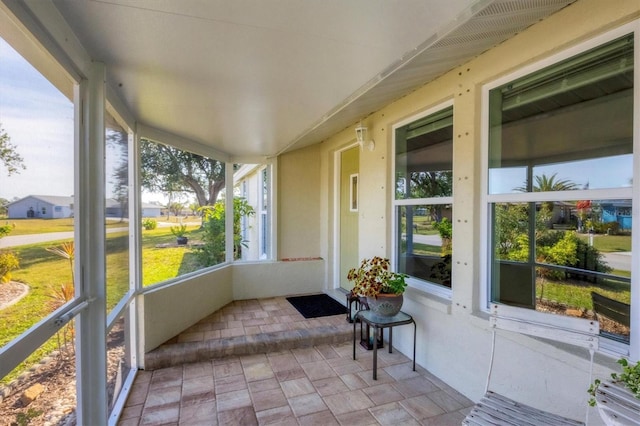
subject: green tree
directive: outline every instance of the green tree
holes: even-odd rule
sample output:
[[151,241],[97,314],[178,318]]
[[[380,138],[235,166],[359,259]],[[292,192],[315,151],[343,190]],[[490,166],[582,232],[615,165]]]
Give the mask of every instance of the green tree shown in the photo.
[[177,192],[194,193],[199,206],[211,206],[216,202],[219,192],[225,187],[225,166],[224,162],[208,158],[165,145],[142,139],[141,144],[141,181],[144,188],[152,192],[160,191],[164,193]]
[[15,173],[19,173],[20,169],[26,169],[23,158],[17,151],[16,146],[11,143],[10,137],[2,127],[0,123],[0,163],[3,164],[9,176]]
[[178,215],[179,217],[184,207],[184,204],[177,202],[171,202],[167,207],[170,213],[177,217]]
[[7,215],[8,212],[7,205],[9,202],[9,200],[0,197],[0,216],[4,216]]
[[115,130],[111,128],[107,128],[106,135],[106,141],[107,145],[111,146],[118,157],[112,159],[116,162],[114,167],[111,171],[110,182],[113,186],[113,192],[106,197],[113,197],[120,205],[121,222],[129,215],[129,198],[128,189],[129,181],[128,177],[129,173],[128,162],[128,135],[123,131]]
[[[526,182],[524,186],[514,188],[514,189],[521,192],[541,192],[562,191],[566,191],[579,189],[577,184],[569,180],[556,178],[557,173],[555,173],[549,177],[544,174],[535,176],[530,190]],[[543,205],[552,213],[555,205],[555,202],[546,202]]]

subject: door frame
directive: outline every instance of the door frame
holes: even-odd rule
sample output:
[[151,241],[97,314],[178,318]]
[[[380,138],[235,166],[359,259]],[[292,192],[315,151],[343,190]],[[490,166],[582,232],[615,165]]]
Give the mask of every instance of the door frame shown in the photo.
[[[340,281],[340,258],[341,254],[340,239],[340,189],[341,181],[342,153],[355,147],[360,147],[355,138],[352,142],[335,150],[333,154],[333,213],[333,230],[332,234],[333,242],[333,263],[332,268],[333,274],[332,285],[332,289],[341,290]],[[358,164],[358,174],[360,170],[360,164]]]

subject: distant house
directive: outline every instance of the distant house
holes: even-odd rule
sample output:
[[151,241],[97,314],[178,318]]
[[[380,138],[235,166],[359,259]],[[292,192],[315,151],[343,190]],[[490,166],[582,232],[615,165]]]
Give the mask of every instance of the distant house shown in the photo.
[[[124,206],[118,201],[114,199],[107,199],[105,203],[105,213],[106,217],[111,217],[120,218],[128,214],[126,211],[126,206]],[[141,202],[142,213],[142,217],[157,217],[161,216],[162,206],[156,204]]]
[[165,207],[152,203],[141,202],[142,216],[143,217],[160,217],[164,208]]
[[7,205],[8,214],[8,218],[12,219],[27,218],[65,218],[73,216],[73,197],[69,196],[30,195],[19,200],[12,202]]
[[601,202],[602,214],[602,222],[606,223],[617,222],[620,230],[629,231],[632,229],[632,205],[631,200],[609,200]]
[[[73,216],[74,197],[37,195],[30,195],[19,200],[12,202],[7,205],[8,215],[8,219],[33,218],[65,218]],[[105,200],[105,215],[108,217],[115,217],[119,218],[123,216],[123,206],[117,200],[111,199]],[[162,206],[149,203],[142,203],[142,217],[159,217],[161,214]]]

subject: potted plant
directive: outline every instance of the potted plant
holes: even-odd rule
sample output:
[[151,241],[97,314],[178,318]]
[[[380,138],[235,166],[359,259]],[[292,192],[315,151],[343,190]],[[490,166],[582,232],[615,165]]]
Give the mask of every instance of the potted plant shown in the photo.
[[637,422],[640,417],[640,361],[635,364],[631,363],[625,358],[622,358],[617,361],[622,367],[622,371],[620,374],[616,373],[611,374],[611,381],[602,382],[601,380],[597,379],[592,383],[588,391],[592,396],[589,401],[590,406],[596,406],[601,417],[606,425],[626,425],[633,421]]
[[181,224],[178,226],[172,226],[170,229],[173,235],[176,236],[176,241],[178,245],[186,245],[188,241],[188,240],[187,236],[186,238],[187,228],[185,224]]
[[353,268],[348,272],[347,279],[354,284],[353,293],[367,298],[367,303],[370,309],[380,315],[387,316],[392,316],[398,313],[402,307],[403,299],[403,294],[406,288],[407,284],[405,280],[407,275],[400,273],[390,271],[390,263],[389,259],[376,256],[372,258],[364,258],[358,268]]

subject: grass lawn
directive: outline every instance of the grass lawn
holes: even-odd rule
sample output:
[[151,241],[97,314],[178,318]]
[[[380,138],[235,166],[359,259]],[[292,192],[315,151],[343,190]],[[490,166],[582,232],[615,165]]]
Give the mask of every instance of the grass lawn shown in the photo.
[[419,243],[413,243],[413,254],[432,256],[441,256],[442,246],[431,245]]
[[563,303],[570,307],[591,310],[593,309],[591,297],[591,290],[608,297],[626,303],[630,304],[630,284],[608,279],[598,283],[572,282],[568,282],[538,279],[536,286],[536,297],[540,298],[543,293],[544,299]]
[[[594,235],[593,242],[593,246],[601,252],[605,253],[610,252],[631,252],[631,235],[599,235]],[[579,238],[588,243],[590,238],[588,235],[577,234]]]
[[[8,236],[13,236],[57,232],[73,232],[74,220],[73,218],[65,218],[63,219],[1,219],[0,224],[12,224],[14,227]],[[127,227],[127,223],[116,219],[112,220],[108,220],[106,224],[107,228]]]
[[[57,241],[16,247],[13,250],[20,259],[20,268],[12,273],[12,280],[27,284],[30,288],[29,294],[14,305],[0,311],[0,347],[5,345],[51,313],[53,309],[52,288],[59,288],[62,284],[72,282],[71,266],[69,260],[49,252],[45,249],[59,244],[63,241]],[[185,246],[160,248],[156,245],[176,242],[169,227],[160,227],[150,231],[143,231],[142,243],[143,285],[148,286],[198,269],[199,265],[191,248]],[[107,276],[107,311],[116,305],[129,288],[129,261],[128,234],[124,232],[107,234],[107,256],[106,260]],[[33,354],[9,375],[1,380],[0,383],[8,383],[27,367],[37,362],[46,354],[57,348],[57,339],[55,335],[41,348]],[[190,239],[198,240],[201,233],[198,223],[188,227]]]

